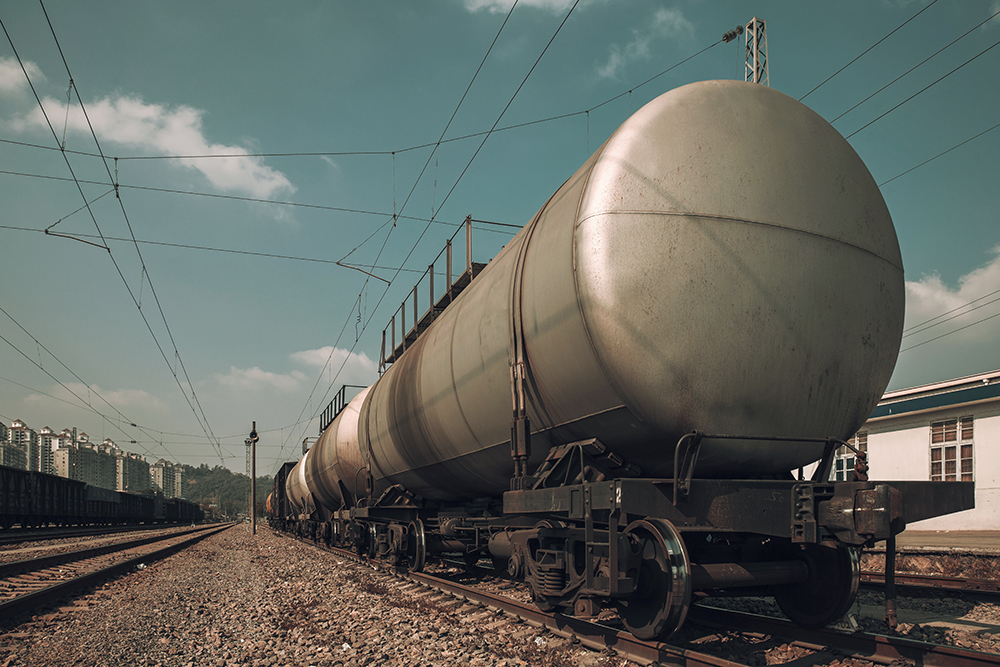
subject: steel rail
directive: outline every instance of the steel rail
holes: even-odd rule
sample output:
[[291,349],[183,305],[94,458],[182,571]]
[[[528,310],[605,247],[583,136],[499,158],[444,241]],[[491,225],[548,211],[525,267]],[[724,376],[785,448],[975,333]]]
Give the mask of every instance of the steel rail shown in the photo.
[[[0,563],[0,577],[9,577],[24,572],[36,571],[59,565],[129,549],[201,531],[208,529],[204,526],[195,529],[155,535],[148,537],[71,551],[6,563]],[[58,548],[66,545],[57,545],[52,548]]]
[[300,542],[368,566],[374,566],[391,576],[439,591],[448,595],[497,610],[536,626],[543,627],[558,636],[573,640],[595,651],[613,650],[623,657],[644,664],[657,663],[664,666],[683,667],[746,667],[741,663],[660,642],[644,641],[616,628],[568,615],[542,612],[536,605],[522,603],[510,598],[493,594],[421,572],[410,571],[403,567],[360,557],[352,551],[319,544],[299,536],[284,534]]
[[901,660],[925,667],[979,667],[1000,665],[1000,655],[980,652],[952,646],[922,642],[907,638],[863,633],[849,633],[828,629],[807,629],[794,625],[789,621],[747,613],[702,606],[691,607],[687,622],[743,632],[755,632],[787,639],[794,643],[814,650],[835,649],[847,653],[856,658],[887,665]]
[[546,628],[558,636],[577,640],[583,645],[598,651],[613,649],[623,657],[644,663],[656,662],[662,665],[673,665],[687,667],[705,666],[720,667],[743,667],[740,663],[659,642],[643,641],[626,632],[604,625],[583,619],[558,613],[546,613],[534,606],[423,573],[397,571],[398,576],[472,602],[502,611],[535,625]]
[[[943,590],[990,594],[1000,594],[1000,580],[992,579],[976,579],[930,575],[905,574],[896,572],[894,578],[896,587],[905,587],[926,590]],[[885,580],[885,573],[865,571],[861,573],[861,582],[876,585],[883,585]]]
[[[901,660],[924,667],[1000,667],[1000,656],[951,646],[928,643],[906,638],[862,633],[849,633],[828,629],[804,629],[786,620],[696,605],[688,613],[687,623],[746,633],[757,633],[780,638],[791,644],[817,652],[834,652],[883,665],[890,665]],[[326,546],[298,536],[290,536],[299,541],[382,570],[396,577],[478,604],[502,611],[537,626],[544,627],[556,635],[576,640],[594,650],[614,649],[623,657],[645,664],[653,662],[680,667],[710,666],[715,667],[742,667],[740,663],[661,642],[646,642],[615,628],[568,615],[543,612],[535,606],[475,589],[449,580],[360,557],[352,551]]]
[[146,563],[167,557],[201,540],[228,529],[237,524],[230,523],[215,527],[202,529],[192,536],[185,533],[186,537],[160,549],[133,557],[108,567],[87,573],[8,600],[0,604],[0,620],[7,620],[36,607],[55,601],[74,592],[96,584],[104,580],[125,572],[142,563]]
[[190,520],[182,521],[152,524],[141,524],[121,526],[100,526],[89,528],[60,529],[48,528],[15,531],[11,529],[0,531],[0,546],[7,546],[11,544],[25,543],[38,541],[110,534],[126,532],[137,532],[167,528],[190,524]]

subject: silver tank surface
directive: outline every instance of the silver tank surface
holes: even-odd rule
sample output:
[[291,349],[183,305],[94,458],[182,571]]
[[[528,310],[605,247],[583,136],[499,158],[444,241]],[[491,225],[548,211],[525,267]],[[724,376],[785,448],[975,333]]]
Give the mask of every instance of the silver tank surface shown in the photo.
[[366,388],[353,398],[324,431],[310,451],[308,460],[303,467],[305,483],[321,507],[336,509],[345,501],[350,505],[359,494],[363,495],[365,478],[361,472],[365,468],[358,441],[358,417],[361,406],[371,388]]
[[312,449],[292,468],[286,479],[286,489],[285,494],[293,510],[298,514],[302,512],[307,503],[310,491],[306,485],[305,470],[308,459],[311,458]]
[[[555,193],[534,218],[371,389],[360,408],[358,430],[362,457],[339,453],[339,460],[370,463],[377,487],[395,482],[428,499],[451,500],[498,495],[509,488],[514,334],[523,335],[533,470],[553,445],[594,437],[652,477],[671,473],[674,444],[685,432],[848,438],[865,421],[889,382],[901,338],[904,303],[903,265],[890,215],[872,176],[846,140],[815,112],[773,88],[733,81],[712,81],[688,85],[660,96],[638,111]],[[745,477],[787,471],[820,458],[821,446],[808,443],[717,441],[704,443],[695,476]],[[352,490],[350,465],[335,471]]]

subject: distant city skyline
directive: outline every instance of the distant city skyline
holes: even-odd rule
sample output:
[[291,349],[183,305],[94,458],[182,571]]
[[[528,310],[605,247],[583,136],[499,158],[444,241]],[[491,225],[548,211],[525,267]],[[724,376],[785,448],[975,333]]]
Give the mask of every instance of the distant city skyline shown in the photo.
[[180,465],[161,459],[150,465],[142,455],[122,449],[109,437],[100,442],[92,442],[88,434],[73,427],[57,432],[46,425],[37,430],[23,420],[16,419],[8,426],[0,421],[0,465],[49,474],[77,480],[102,488],[135,493],[156,490],[166,497],[185,498],[184,473]]

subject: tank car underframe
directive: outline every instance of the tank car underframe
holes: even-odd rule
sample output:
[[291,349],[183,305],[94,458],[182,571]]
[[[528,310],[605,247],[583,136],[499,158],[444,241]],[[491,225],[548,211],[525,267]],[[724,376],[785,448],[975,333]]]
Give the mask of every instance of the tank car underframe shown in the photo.
[[501,499],[483,499],[455,505],[430,504],[398,487],[389,488],[379,499],[360,499],[356,506],[320,513],[313,511],[283,523],[305,538],[354,549],[359,554],[420,570],[433,555],[462,554],[470,565],[489,555],[496,567],[528,582],[541,608],[569,607],[580,616],[596,615],[605,604],[614,604],[628,629],[641,639],[668,635],[682,625],[694,595],[772,595],[787,616],[802,626],[817,627],[834,622],[848,610],[857,593],[860,548],[896,536],[908,523],[973,507],[975,490],[970,482],[825,482],[837,440],[832,440],[813,480],[693,479],[699,437],[679,443],[675,478],[637,478],[638,471],[592,440],[555,447],[534,476],[520,478]]

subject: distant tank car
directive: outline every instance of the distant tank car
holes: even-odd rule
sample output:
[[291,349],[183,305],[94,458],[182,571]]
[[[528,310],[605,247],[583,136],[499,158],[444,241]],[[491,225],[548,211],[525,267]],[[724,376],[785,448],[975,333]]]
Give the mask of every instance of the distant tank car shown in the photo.
[[[477,278],[412,341],[376,383],[353,398],[295,467],[284,468],[276,495],[287,499],[288,513],[273,515],[280,526],[420,569],[428,553],[487,555],[530,583],[540,607],[567,606],[583,614],[612,599],[629,629],[642,638],[667,634],[682,625],[693,591],[771,590],[788,616],[804,625],[823,625],[843,615],[856,594],[857,547],[898,533],[907,521],[964,509],[971,501],[970,484],[946,501],[940,482],[919,492],[903,515],[901,493],[914,494],[913,483],[827,482],[834,452],[868,417],[889,381],[901,340],[904,300],[903,267],[893,224],[877,185],[855,151],[831,125],[799,102],[766,86],[730,81],[695,83],[661,95],[630,117],[554,195]],[[819,461],[812,481],[793,479],[791,471]],[[737,581],[721,566],[735,563],[750,576]],[[819,591],[824,604],[803,603]]]

